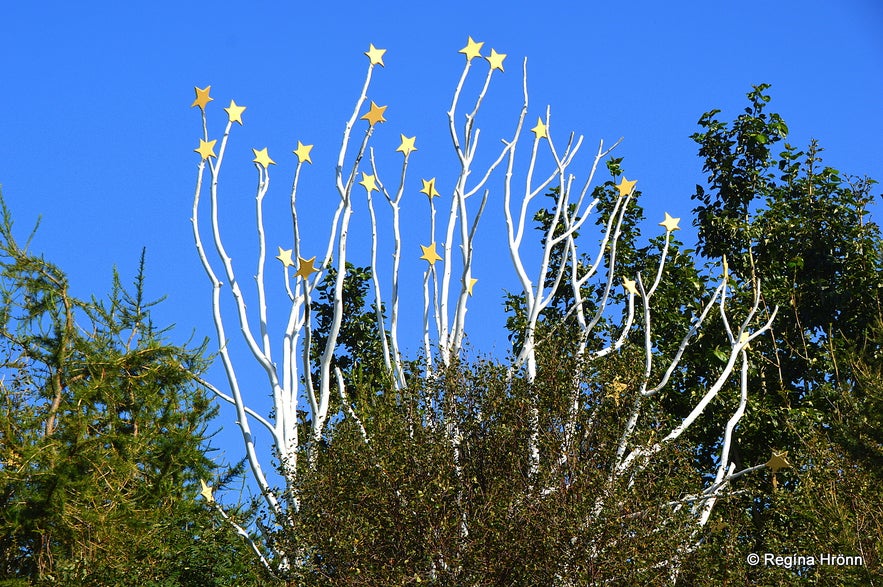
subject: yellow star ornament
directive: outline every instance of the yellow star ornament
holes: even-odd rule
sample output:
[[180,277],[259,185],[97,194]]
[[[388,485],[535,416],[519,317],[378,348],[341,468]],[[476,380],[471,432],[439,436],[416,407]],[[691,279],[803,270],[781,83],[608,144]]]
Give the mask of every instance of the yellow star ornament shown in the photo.
[[312,149],[314,145],[304,145],[302,142],[298,141],[297,148],[292,152],[297,156],[299,163],[307,162],[312,163],[310,154]]
[[214,151],[214,147],[217,141],[216,140],[206,141],[200,138],[200,144],[198,148],[194,150],[196,152],[200,154],[203,161],[211,157],[217,157]]
[[681,218],[674,218],[667,212],[665,212],[665,217],[663,221],[659,223],[659,225],[665,227],[667,232],[671,232],[675,230],[679,230],[678,224]]
[[225,110],[228,114],[228,118],[230,123],[236,122],[242,125],[243,123],[241,116],[246,107],[236,105],[235,101],[231,100],[229,108],[228,106]]
[[379,190],[376,184],[376,177],[373,175],[369,175],[362,172],[362,180],[358,183],[365,188],[368,193],[372,191],[379,191]]
[[376,48],[373,44],[369,44],[369,50],[364,54],[369,57],[370,65],[379,65],[385,67],[383,60],[383,56],[387,50],[381,49]]
[[490,65],[492,70],[499,69],[500,71],[504,71],[503,64],[503,60],[506,58],[507,54],[498,53],[493,48],[490,55],[486,57],[486,58]]
[[190,107],[199,106],[203,111],[208,102],[214,100],[209,95],[211,85],[201,89],[197,87],[194,88],[196,94],[196,98]]
[[764,464],[775,473],[782,469],[789,468],[792,466],[787,459],[787,451],[780,453],[773,451],[772,456],[769,461]]
[[408,138],[404,134],[400,134],[401,142],[400,146],[395,150],[398,152],[402,152],[406,158],[412,152],[416,150],[415,144],[416,136]]
[[211,486],[208,485],[205,480],[201,479],[200,480],[201,487],[200,494],[208,503],[213,503],[214,501],[212,490]]
[[430,198],[437,197],[441,194],[436,190],[435,184],[436,178],[432,178],[429,180],[421,179],[423,187],[419,192],[426,195]]
[[423,252],[423,254],[419,259],[426,260],[432,267],[436,261],[441,261],[442,259],[438,254],[436,250],[436,243],[432,242],[429,246],[420,245]]
[[621,180],[620,184],[616,185],[619,192],[620,197],[625,197],[629,195],[633,190],[637,182],[637,180],[628,181],[624,176]]
[[368,121],[371,126],[376,125],[374,124],[385,122],[386,120],[384,116],[387,106],[379,106],[372,101],[369,112],[362,116],[361,119]]
[[290,267],[295,266],[293,262],[292,257],[293,250],[289,249],[289,250],[282,249],[282,248],[278,246],[279,254],[275,257],[281,261],[285,267]]
[[537,125],[530,130],[534,133],[537,140],[544,138],[548,138],[547,129],[547,125],[543,123],[542,119],[538,118]]
[[623,278],[623,286],[630,294],[634,295],[638,295],[639,293],[636,287],[636,281],[627,278]]
[[318,272],[318,269],[315,268],[314,263],[316,258],[315,256],[309,259],[298,258],[298,262],[299,266],[295,276],[301,277],[306,280],[314,273]]
[[473,296],[473,289],[478,280],[475,278],[471,278],[471,277],[467,279],[467,292],[469,296]]
[[471,37],[468,37],[467,46],[458,51],[460,53],[465,54],[467,61],[471,61],[472,59],[477,57],[481,57],[480,51],[484,43],[485,42],[476,42]]
[[252,161],[265,169],[267,169],[269,165],[276,165],[275,161],[272,160],[268,154],[268,148],[264,148],[260,150],[252,148],[255,157]]

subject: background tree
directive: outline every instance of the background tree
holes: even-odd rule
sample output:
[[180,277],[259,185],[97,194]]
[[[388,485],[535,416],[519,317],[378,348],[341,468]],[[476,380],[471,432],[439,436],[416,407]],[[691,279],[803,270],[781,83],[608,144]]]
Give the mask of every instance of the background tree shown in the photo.
[[166,341],[167,331],[155,328],[149,311],[156,302],[144,301],[144,255],[131,291],[124,289],[116,272],[108,299],[79,300],[71,295],[67,276],[57,267],[15,241],[10,213],[0,199],[3,217],[0,226],[0,373],[0,580],[6,584],[119,585],[196,585],[259,584],[261,579],[244,559],[242,540],[196,499],[199,479],[211,479],[216,467],[208,456],[207,426],[217,410],[194,379],[207,365],[202,347],[177,346]]

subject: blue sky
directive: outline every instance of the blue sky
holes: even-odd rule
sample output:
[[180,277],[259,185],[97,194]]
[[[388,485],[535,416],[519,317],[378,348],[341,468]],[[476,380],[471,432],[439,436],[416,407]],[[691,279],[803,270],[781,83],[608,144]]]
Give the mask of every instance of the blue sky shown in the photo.
[[[372,141],[391,181],[399,170],[399,133],[417,137],[403,212],[413,233],[405,234],[406,258],[419,280],[418,243],[425,242],[426,204],[418,179],[437,175],[440,186],[453,159],[444,115],[465,59],[458,52],[469,36],[506,55],[505,73],[495,76],[479,123],[489,152],[512,132],[521,103],[520,61],[527,55],[531,105],[528,129],[551,103],[553,132],[561,139],[569,130],[585,136],[584,158],[602,138],[608,144],[625,137],[615,154],[625,158],[626,176],[639,180],[650,235],[666,210],[688,227],[694,185],[702,180],[701,165],[690,137],[702,112],[719,107],[728,120],[738,115],[753,84],[772,83],[770,110],[781,113],[791,129],[790,143],[804,147],[812,137],[821,140],[825,162],[848,173],[883,177],[883,5],[873,0],[745,2],[447,2],[430,5],[413,2],[312,3],[272,2],[18,2],[0,9],[0,185],[23,238],[39,215],[43,220],[33,247],[68,272],[77,296],[106,293],[114,264],[127,280],[134,274],[141,248],[147,246],[149,296],[168,296],[155,315],[160,324],[176,323],[175,340],[212,335],[208,284],[194,250],[189,220],[199,156],[193,152],[202,133],[199,110],[191,107],[194,86],[211,85],[213,101],[208,108],[210,136],[220,137],[230,99],[246,107],[243,127],[234,127],[221,192],[226,199],[226,233],[237,258],[252,265],[255,238],[252,212],[256,175],[250,149],[267,147],[278,165],[270,169],[273,185],[266,202],[271,248],[284,243],[286,207],[298,140],[316,145],[302,182],[316,253],[334,203],[333,170],[343,129],[364,81],[369,43],[385,49],[385,68],[375,72],[369,98],[390,106]],[[478,284],[470,313],[474,341],[485,351],[504,349],[502,289],[516,285],[510,263],[492,244],[502,225],[499,200],[492,198],[482,225],[488,235],[476,254]],[[237,455],[237,434],[229,425],[217,441]],[[413,318],[419,321],[420,298],[415,298]],[[416,349],[419,341],[402,340],[405,347]],[[223,384],[220,368],[211,377]],[[367,263],[354,246],[355,260]]]

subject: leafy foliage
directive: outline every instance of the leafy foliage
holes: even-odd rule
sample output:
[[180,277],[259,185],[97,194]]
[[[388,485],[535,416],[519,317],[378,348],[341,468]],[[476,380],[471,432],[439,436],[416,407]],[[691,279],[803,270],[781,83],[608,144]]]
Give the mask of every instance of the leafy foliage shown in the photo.
[[252,564],[244,562],[239,539],[196,500],[195,484],[202,478],[210,478],[215,466],[206,454],[207,426],[216,409],[192,378],[206,367],[202,349],[171,345],[151,321],[150,310],[155,303],[144,301],[144,256],[131,293],[124,288],[115,272],[109,299],[84,301],[71,296],[66,275],[56,266],[20,247],[13,237],[11,217],[4,204],[0,238],[0,337],[0,368],[2,372],[0,422],[0,578],[30,584],[75,585],[224,585],[255,578]]

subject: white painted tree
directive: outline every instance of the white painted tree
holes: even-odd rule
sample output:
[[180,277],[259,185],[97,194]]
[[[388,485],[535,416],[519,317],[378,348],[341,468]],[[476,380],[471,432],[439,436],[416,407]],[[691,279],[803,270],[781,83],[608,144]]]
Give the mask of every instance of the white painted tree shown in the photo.
[[[556,147],[549,107],[528,132],[524,126],[529,109],[526,59],[522,71],[523,103],[512,134],[485,158],[490,163],[476,169],[480,133],[477,118],[495,72],[502,72],[505,55],[493,50],[483,57],[482,44],[470,38],[460,53],[467,57],[447,115],[450,138],[460,169],[445,185],[453,185],[440,241],[436,241],[436,178],[422,179],[420,190],[430,203],[429,231],[419,259],[424,262],[422,331],[423,369],[410,377],[432,378],[457,362],[463,350],[469,301],[477,280],[473,277],[475,237],[486,205],[502,206],[507,236],[506,244],[525,303],[526,322],[521,349],[510,368],[510,377],[524,377],[530,385],[537,376],[537,325],[560,283],[570,283],[574,302],[567,312],[579,325],[577,354],[588,361],[601,361],[618,351],[639,327],[643,332],[645,363],[637,395],[623,428],[610,478],[628,481],[694,424],[739,368],[741,397],[738,408],[721,423],[721,448],[714,479],[700,495],[687,495],[671,508],[691,507],[697,530],[706,524],[717,499],[726,492],[733,480],[763,465],[737,471],[730,457],[732,436],[750,398],[747,380],[749,343],[769,330],[776,313],[759,318],[760,283],[754,283],[755,305],[739,325],[732,324],[726,303],[731,294],[726,264],[719,284],[682,340],[676,356],[660,369],[653,334],[653,296],[664,277],[670,239],[680,220],[665,214],[665,242],[656,271],[647,285],[643,275],[622,275],[617,268],[617,246],[637,182],[623,179],[589,266],[579,263],[586,247],[578,237],[600,202],[588,194],[598,165],[612,149],[600,144],[588,163],[577,163],[584,138],[569,135],[563,149]],[[410,385],[399,338],[399,323],[416,317],[404,316],[400,308],[401,264],[413,262],[402,251],[401,213],[415,187],[408,177],[409,160],[416,147],[416,138],[401,134],[402,165],[393,183],[382,182],[371,141],[377,125],[386,122],[385,109],[367,98],[376,66],[383,66],[384,50],[371,46],[365,54],[370,61],[362,89],[344,129],[334,170],[337,201],[323,257],[307,257],[301,238],[298,186],[305,163],[312,163],[310,146],[297,141],[297,163],[290,195],[291,248],[278,247],[288,302],[281,340],[273,340],[265,283],[267,254],[263,202],[270,186],[270,166],[275,164],[266,149],[254,150],[254,162],[259,172],[255,212],[257,243],[255,300],[247,300],[232,259],[226,250],[218,211],[222,208],[220,173],[234,122],[241,125],[244,107],[230,101],[227,124],[220,141],[210,138],[207,111],[210,87],[196,89],[196,102],[202,113],[203,135],[196,150],[200,157],[192,214],[194,244],[211,286],[211,302],[220,359],[227,377],[226,389],[204,382],[219,398],[233,405],[248,465],[267,508],[282,527],[297,517],[301,497],[296,491],[300,457],[311,467],[330,419],[341,416],[357,422],[365,444],[370,446],[374,434],[361,421],[358,406],[349,400],[343,375],[333,362],[343,321],[343,297],[352,213],[364,196],[370,221],[372,286],[384,365],[394,392]],[[720,315],[729,343],[727,361],[686,418],[655,442],[637,441],[634,435],[646,400],[664,392],[687,346],[694,341],[715,308]],[[532,396],[527,419],[532,431],[526,446],[532,479],[544,467],[560,465],[568,454],[577,416],[586,408],[574,381],[562,449],[556,454],[542,454],[539,439],[539,397]],[[264,372],[273,407],[265,414],[254,408],[257,385],[240,381],[230,330],[237,329],[250,354]],[[557,197],[552,208],[553,219],[543,239],[539,265],[531,268],[524,254],[525,232],[537,208],[536,197],[553,189]],[[312,308],[318,286],[333,268],[333,316],[324,348],[314,357]],[[269,569],[299,564],[297,552],[268,552],[266,538],[237,526]],[[621,309],[621,332],[594,351],[587,350],[603,315]],[[490,65],[470,111],[459,111],[466,81],[481,57]],[[586,282],[601,275],[607,281],[590,314],[582,296]],[[389,206],[391,234],[381,236],[374,198],[378,191]],[[458,464],[461,437],[455,422],[443,422],[455,469]],[[384,238],[391,239],[393,254],[389,267],[378,263],[377,252]],[[272,439],[272,451],[257,447],[252,426],[263,427]],[[277,491],[267,477],[275,455],[285,487]],[[502,167],[502,197],[493,202],[495,172]],[[619,286],[628,297],[620,309],[609,301]],[[551,260],[556,246],[564,249],[566,261],[554,269]],[[333,392],[339,394],[341,414],[330,413]],[[526,163],[515,155],[528,136]],[[531,490],[550,495],[556,489],[531,486]],[[606,498],[598,496],[595,513],[603,511]],[[204,242],[204,231],[215,248],[211,255]],[[643,314],[642,326],[635,326],[635,309]],[[309,422],[307,435],[300,434],[298,423]],[[205,485],[203,494],[212,502],[212,490]],[[468,534],[468,522],[464,518],[460,532]],[[199,213],[208,206],[208,222]],[[430,417],[422,425],[438,425]]]

